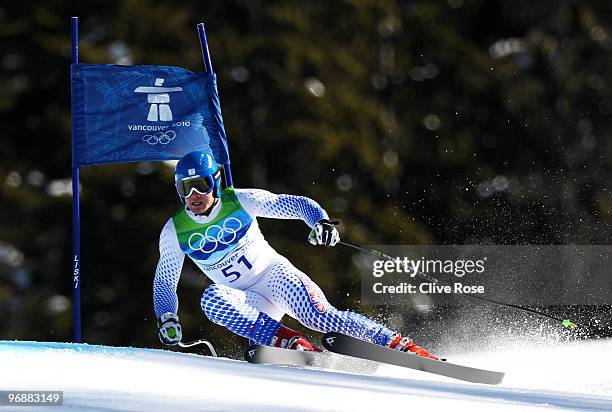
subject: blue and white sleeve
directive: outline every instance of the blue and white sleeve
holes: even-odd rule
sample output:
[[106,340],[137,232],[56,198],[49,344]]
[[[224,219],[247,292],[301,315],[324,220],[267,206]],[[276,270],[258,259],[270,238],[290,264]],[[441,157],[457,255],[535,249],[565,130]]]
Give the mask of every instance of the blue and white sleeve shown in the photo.
[[326,211],[315,201],[307,197],[293,195],[279,194],[275,194],[265,190],[255,189],[234,189],[240,203],[249,214],[255,217],[260,217],[284,219],[302,219],[309,227],[313,228],[318,221],[322,219],[329,219]]
[[158,320],[162,314],[168,312],[177,313],[178,309],[178,298],[176,292],[185,256],[179,246],[175,226],[170,218],[162,230],[159,241],[159,247],[160,257],[157,266],[153,284],[153,293],[154,309]]

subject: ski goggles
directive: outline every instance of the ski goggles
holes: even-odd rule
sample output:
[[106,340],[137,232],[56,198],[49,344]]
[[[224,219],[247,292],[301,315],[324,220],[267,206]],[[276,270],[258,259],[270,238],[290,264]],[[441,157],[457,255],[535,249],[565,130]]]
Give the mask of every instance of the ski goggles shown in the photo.
[[214,189],[215,185],[215,178],[220,176],[218,171],[214,176],[210,175],[204,176],[195,176],[187,178],[181,180],[176,182],[176,187],[178,194],[181,198],[187,198],[191,196],[195,192],[202,195],[205,195],[209,193]]

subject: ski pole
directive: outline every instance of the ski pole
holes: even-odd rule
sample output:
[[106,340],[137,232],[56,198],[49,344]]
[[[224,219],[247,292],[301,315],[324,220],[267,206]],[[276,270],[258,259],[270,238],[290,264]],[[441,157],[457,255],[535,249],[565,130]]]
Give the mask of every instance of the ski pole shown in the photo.
[[179,342],[178,345],[183,348],[188,348],[193,347],[199,345],[206,345],[210,351],[213,357],[218,357],[217,353],[212,344],[207,340],[194,340],[196,341],[184,342]]
[[[512,304],[506,304],[486,298],[477,296],[460,294],[459,296],[469,300],[475,300],[494,305],[506,307],[534,314],[553,320],[560,322],[565,327],[573,329],[577,327],[577,324],[568,319],[563,319],[532,309]],[[343,245],[377,257],[384,258],[388,260],[395,261],[394,258],[384,253],[374,249],[364,247],[343,241],[338,242]],[[414,274],[434,283],[440,283],[438,280],[422,272],[417,272]]]

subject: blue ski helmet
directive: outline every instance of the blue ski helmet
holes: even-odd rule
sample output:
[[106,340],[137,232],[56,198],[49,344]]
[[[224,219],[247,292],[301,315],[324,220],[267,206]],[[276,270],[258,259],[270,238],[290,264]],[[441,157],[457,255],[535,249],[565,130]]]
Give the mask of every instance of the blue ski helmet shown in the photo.
[[176,165],[175,176],[175,183],[179,196],[183,199],[191,194],[191,190],[196,190],[198,193],[205,194],[212,192],[215,197],[221,197],[221,174],[219,166],[210,153],[199,151],[193,151],[182,157]]

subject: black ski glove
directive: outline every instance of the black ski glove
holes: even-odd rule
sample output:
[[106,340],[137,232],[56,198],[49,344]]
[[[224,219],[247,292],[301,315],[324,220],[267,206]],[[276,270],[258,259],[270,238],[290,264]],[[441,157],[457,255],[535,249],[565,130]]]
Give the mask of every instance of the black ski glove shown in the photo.
[[339,222],[326,219],[322,219],[317,222],[315,226],[311,231],[308,237],[309,243],[316,245],[335,246],[340,239],[338,231],[335,227]]

